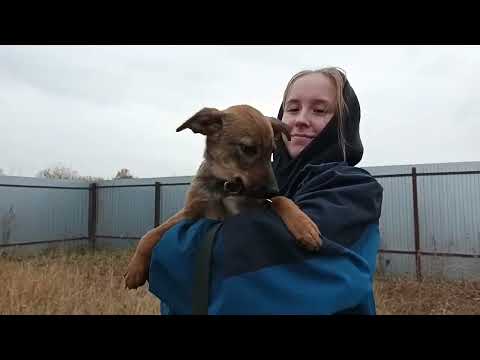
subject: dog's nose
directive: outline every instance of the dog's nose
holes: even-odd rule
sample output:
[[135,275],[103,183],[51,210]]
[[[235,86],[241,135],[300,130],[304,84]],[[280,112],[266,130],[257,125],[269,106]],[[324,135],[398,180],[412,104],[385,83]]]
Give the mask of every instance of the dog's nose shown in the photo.
[[240,194],[244,189],[243,183],[240,177],[235,177],[230,181],[226,181],[224,184],[224,189],[227,193],[234,194]]

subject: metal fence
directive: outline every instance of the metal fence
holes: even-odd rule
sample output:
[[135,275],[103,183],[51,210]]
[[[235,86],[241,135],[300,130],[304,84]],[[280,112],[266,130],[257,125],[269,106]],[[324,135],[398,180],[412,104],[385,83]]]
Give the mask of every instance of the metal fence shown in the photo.
[[5,248],[17,245],[27,248],[25,245],[41,245],[45,247],[49,245],[58,245],[58,243],[74,243],[79,245],[88,243],[88,219],[90,215],[89,202],[89,185],[81,182],[36,179],[32,178],[10,177],[0,177],[0,227],[1,233],[0,246]]
[[0,250],[28,248],[26,252],[33,252],[61,244],[65,246],[88,246],[92,248],[132,246],[144,233],[178,211],[183,205],[184,197],[192,177],[176,177],[106,181],[91,183],[34,178],[8,177],[0,177]]
[[[28,178],[0,177],[0,227],[2,234],[0,250],[22,247],[26,245],[52,245],[71,243],[94,248],[132,246],[148,230],[164,221],[182,207],[192,177],[179,177],[104,181],[92,184],[76,182]],[[391,173],[396,167],[367,168],[385,189],[380,226],[382,241],[378,259],[378,268],[380,272],[410,274],[420,279],[424,275],[437,275],[453,278],[480,278],[480,170],[438,171],[417,171],[417,167],[404,167],[397,173]],[[474,165],[480,168],[480,162]]]
[[[480,171],[436,172],[418,172],[414,166],[409,174],[374,175],[384,188],[384,201],[380,223],[382,242],[379,259],[379,266],[382,271],[389,270],[396,273],[414,273],[419,280],[424,274],[437,275],[453,278],[480,278]],[[392,258],[384,255],[397,255]]]

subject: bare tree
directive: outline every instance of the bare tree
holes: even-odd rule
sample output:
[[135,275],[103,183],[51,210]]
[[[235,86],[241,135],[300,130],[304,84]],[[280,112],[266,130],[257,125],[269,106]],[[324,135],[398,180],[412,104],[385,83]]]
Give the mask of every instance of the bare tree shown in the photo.
[[123,168],[124,169],[119,170],[114,178],[115,179],[131,179],[135,177],[131,174],[131,173],[129,169]]
[[104,180],[100,177],[86,176],[81,176],[77,171],[61,165],[56,166],[52,167],[39,171],[36,176],[38,177],[52,179],[78,180],[83,181],[94,182]]
[[37,173],[37,177],[52,179],[66,179],[70,180],[79,178],[79,175],[77,171],[71,169],[64,166],[58,165],[56,166],[45,169],[42,170]]

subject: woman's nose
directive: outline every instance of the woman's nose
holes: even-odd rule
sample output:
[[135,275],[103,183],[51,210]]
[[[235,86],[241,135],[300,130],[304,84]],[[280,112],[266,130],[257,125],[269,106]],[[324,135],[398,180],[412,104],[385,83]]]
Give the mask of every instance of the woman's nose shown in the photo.
[[310,124],[309,122],[305,112],[304,111],[300,111],[295,118],[294,125],[300,127],[310,126],[308,125]]

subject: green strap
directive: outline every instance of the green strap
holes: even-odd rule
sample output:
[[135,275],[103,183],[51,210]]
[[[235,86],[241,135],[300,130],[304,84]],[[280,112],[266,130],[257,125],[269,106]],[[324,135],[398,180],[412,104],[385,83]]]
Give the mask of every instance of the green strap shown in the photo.
[[214,225],[207,233],[205,238],[201,242],[197,253],[196,258],[192,299],[192,315],[208,315],[209,294],[210,284],[210,272],[212,252],[214,242],[216,234],[222,224],[221,222]]

